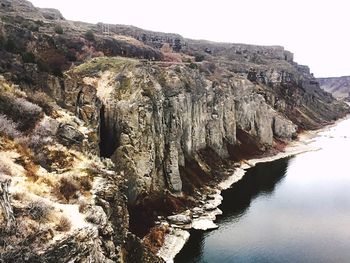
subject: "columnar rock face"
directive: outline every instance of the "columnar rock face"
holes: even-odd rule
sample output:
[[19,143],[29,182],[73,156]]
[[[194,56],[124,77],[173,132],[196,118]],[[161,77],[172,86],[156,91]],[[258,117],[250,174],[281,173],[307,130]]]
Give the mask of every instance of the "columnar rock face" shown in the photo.
[[[110,67],[91,78],[91,73],[101,68],[101,62],[106,63],[106,59],[95,59],[71,71],[69,75],[83,82],[79,85],[90,85],[96,88],[96,95],[103,105],[101,133],[103,131],[102,146],[107,138],[109,147],[101,149],[101,155],[110,156],[117,166],[118,170],[123,172],[128,179],[128,200],[132,203],[149,194],[162,191],[167,188],[175,194],[182,194],[181,167],[185,167],[185,158],[194,158],[199,151],[210,148],[221,158],[230,158],[228,148],[237,144],[236,129],[242,130],[254,139],[262,151],[274,146],[274,139],[289,140],[296,136],[297,128],[283,113],[287,103],[282,98],[270,97],[271,102],[268,103],[261,91],[266,88],[260,83],[251,81],[228,71],[217,71],[211,75],[203,74],[201,68],[192,68],[188,65],[176,65],[148,64],[134,60],[119,58],[110,58],[108,62]],[[274,85],[279,85],[281,76],[273,72],[266,79]],[[278,104],[277,99],[281,100]]]
[[[182,65],[163,68],[158,66],[151,67],[138,62],[122,59],[114,59],[125,66],[122,70],[116,69],[112,72],[102,74],[102,78],[93,80],[85,77],[85,82],[95,83],[97,90],[97,94],[104,105],[103,116],[105,127],[101,127],[115,143],[111,142],[115,147],[114,151],[108,151],[114,161],[126,174],[129,179],[129,200],[134,201],[143,193],[148,193],[152,190],[158,191],[167,187],[175,193],[181,193],[182,187],[180,176],[179,167],[185,165],[185,157],[194,155],[198,151],[207,147],[214,149],[223,158],[228,157],[226,143],[234,144],[236,127],[235,116],[235,99],[233,93],[234,88],[228,76],[219,83],[214,83],[200,74],[198,70],[194,70]],[[90,65],[94,67],[98,60]]]
[[[111,158],[116,164],[119,171],[123,172],[128,180],[128,199],[130,203],[136,203],[152,193],[158,193],[168,189],[174,194],[182,195],[183,181],[181,177],[181,167],[185,168],[187,159],[194,160],[200,151],[210,149],[222,158],[230,158],[233,153],[228,150],[238,144],[244,146],[245,140],[236,136],[238,130],[246,134],[261,152],[273,148],[275,139],[287,141],[295,137],[298,129],[317,128],[343,114],[347,111],[346,106],[336,102],[330,95],[320,90],[318,84],[310,74],[308,68],[283,60],[248,69],[242,62],[239,75],[230,66],[223,68],[217,64],[213,72],[207,72],[207,63],[201,63],[194,66],[190,64],[176,64],[148,63],[122,58],[97,58],[78,67],[69,74],[83,85],[90,85],[96,89],[96,95],[103,105],[100,130],[104,135],[101,139],[101,154]],[[103,64],[110,65],[101,70]],[[91,77],[92,72],[99,73]]]
[[346,100],[349,101],[350,99],[350,76],[341,76],[343,77],[339,77],[319,78],[317,79],[319,82],[322,89],[330,93],[335,97],[342,100]]

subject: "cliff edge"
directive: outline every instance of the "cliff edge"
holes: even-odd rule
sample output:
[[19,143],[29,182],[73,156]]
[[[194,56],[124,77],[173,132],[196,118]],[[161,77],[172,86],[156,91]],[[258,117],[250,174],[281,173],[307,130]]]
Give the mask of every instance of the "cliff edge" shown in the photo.
[[155,255],[162,243],[167,230],[152,228],[157,217],[169,215],[195,205],[200,195],[216,185],[230,173],[237,162],[251,157],[276,153],[303,130],[320,128],[349,113],[349,107],[322,90],[308,68],[293,61],[293,54],[282,47],[224,43],[186,39],[179,35],[148,31],[131,26],[98,24],[67,21],[58,10],[37,8],[25,0],[0,0],[0,152],[0,203],[2,208],[0,260],[7,262],[163,262]]

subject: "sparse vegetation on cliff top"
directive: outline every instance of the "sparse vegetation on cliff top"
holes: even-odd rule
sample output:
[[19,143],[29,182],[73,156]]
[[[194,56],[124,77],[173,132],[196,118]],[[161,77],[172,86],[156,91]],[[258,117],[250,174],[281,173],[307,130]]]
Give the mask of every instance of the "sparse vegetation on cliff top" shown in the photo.
[[76,73],[92,76],[107,70],[117,72],[117,71],[127,67],[133,67],[138,64],[141,63],[137,60],[129,58],[117,57],[98,57],[90,60],[78,66],[73,69],[73,72]]

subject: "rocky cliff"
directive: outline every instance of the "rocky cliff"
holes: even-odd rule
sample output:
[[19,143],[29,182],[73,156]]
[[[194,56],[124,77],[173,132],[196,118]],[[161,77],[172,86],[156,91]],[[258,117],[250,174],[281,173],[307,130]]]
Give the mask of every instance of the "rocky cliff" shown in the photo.
[[350,76],[341,76],[343,77],[339,77],[319,78],[317,79],[320,84],[320,87],[324,90],[332,94],[336,98],[341,100],[345,100],[349,101],[350,99]]
[[[133,234],[146,235],[155,219],[195,204],[198,196],[224,178],[237,161],[257,155],[275,153],[304,129],[317,129],[349,113],[348,107],[320,89],[319,84],[306,66],[302,66],[293,61],[293,54],[279,46],[258,46],[190,40],[175,34],[152,32],[129,26],[93,24],[68,21],[57,10],[36,8],[25,0],[8,1],[0,0],[0,71],[1,75],[0,116],[1,154],[8,157],[0,159],[1,189],[3,214],[1,230],[5,233],[2,237],[1,259],[9,263],[14,254],[20,256],[12,262],[70,262],[162,262],[154,254],[162,243],[166,230],[155,230],[141,240]],[[18,223],[24,219],[28,220],[21,227],[26,230],[23,236],[16,235]],[[63,230],[59,225],[68,225]],[[11,241],[19,246],[10,246]]]

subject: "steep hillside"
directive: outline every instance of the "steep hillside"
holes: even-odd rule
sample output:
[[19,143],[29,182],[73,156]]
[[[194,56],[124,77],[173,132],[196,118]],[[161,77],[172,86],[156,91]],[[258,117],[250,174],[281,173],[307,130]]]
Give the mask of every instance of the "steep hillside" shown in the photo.
[[2,208],[0,260],[7,262],[163,262],[155,254],[162,245],[169,227],[153,228],[156,219],[197,205],[202,195],[210,194],[212,188],[231,173],[236,162],[255,156],[274,154],[305,129],[317,129],[349,113],[349,107],[322,90],[306,66],[299,65],[293,61],[293,54],[279,46],[259,46],[191,40],[177,35],[149,31],[129,26],[118,25],[90,24],[65,20],[58,10],[50,9],[38,9],[25,0],[0,0],[0,137],[0,203]]
[[349,101],[350,99],[350,76],[344,76],[340,77],[320,78],[317,79],[319,82],[322,89],[330,93],[335,97],[342,100],[346,100]]

